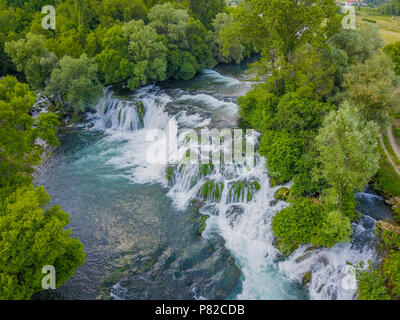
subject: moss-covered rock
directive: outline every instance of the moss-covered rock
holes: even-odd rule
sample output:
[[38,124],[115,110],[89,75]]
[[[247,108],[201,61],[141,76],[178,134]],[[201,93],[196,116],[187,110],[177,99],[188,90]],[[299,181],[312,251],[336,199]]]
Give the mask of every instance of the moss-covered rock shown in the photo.
[[275,194],[274,197],[275,199],[284,201],[288,201],[290,193],[290,189],[285,187],[281,187],[283,188],[278,189]]
[[280,238],[275,238],[273,245],[274,243],[274,245],[282,255],[286,257],[288,256],[297,249],[299,245],[296,243],[288,243],[282,242]]
[[145,107],[142,101],[138,101],[136,104],[136,109],[139,121],[139,126],[142,128],[144,126],[144,122],[143,121],[146,111]]
[[203,235],[202,234],[206,227],[206,222],[209,218],[211,216],[206,215],[202,215],[199,220],[199,225],[197,233],[197,237],[199,238]]
[[200,173],[201,177],[204,177],[212,173],[213,173],[214,169],[214,165],[211,163],[207,164],[201,164],[200,167]]
[[383,231],[390,231],[391,233],[395,233],[399,235],[400,235],[400,226],[395,224],[390,223],[385,221],[378,221],[376,225],[378,230]]
[[270,177],[270,183],[271,187],[275,187],[281,185],[285,183],[286,182],[277,177],[271,176]]
[[199,198],[207,201],[218,202],[221,200],[222,192],[224,188],[224,184],[222,182],[218,182],[210,180],[207,180],[200,189],[198,193]]
[[231,202],[249,202],[252,200],[253,196],[256,191],[260,190],[261,187],[258,181],[254,180],[256,181],[242,181],[234,182],[230,184],[229,194],[228,194],[230,203]]
[[400,198],[398,197],[391,197],[385,200],[385,201],[391,208],[393,216],[393,220],[398,223],[400,223]]
[[311,279],[311,272],[308,272],[304,274],[302,281],[302,285],[305,286],[309,283],[310,283]]
[[167,179],[169,182],[173,182],[175,175],[175,171],[174,167],[170,166],[168,166],[165,170],[165,175]]

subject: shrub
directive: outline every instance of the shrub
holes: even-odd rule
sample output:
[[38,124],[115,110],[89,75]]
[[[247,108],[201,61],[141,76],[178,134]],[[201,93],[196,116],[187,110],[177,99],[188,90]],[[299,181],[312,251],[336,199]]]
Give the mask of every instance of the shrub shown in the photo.
[[316,234],[311,240],[312,244],[320,245],[328,247],[332,247],[338,242],[345,242],[350,241],[350,237],[352,233],[352,228],[351,223],[349,218],[345,216],[342,212],[336,210],[331,212],[330,212],[325,216],[323,221],[318,229],[317,228]]
[[310,199],[303,198],[295,200],[289,207],[283,209],[274,216],[272,223],[272,229],[276,237],[280,238],[281,242],[288,244],[294,243],[303,244],[310,243],[312,236],[316,234],[316,229],[322,221],[322,212],[323,208],[322,206],[313,204]]
[[240,106],[240,115],[243,120],[249,125],[259,131],[263,131],[272,126],[272,122],[274,118],[274,114],[276,113],[276,108],[279,102],[279,98],[272,94],[267,92],[264,84],[259,85],[252,90],[248,92],[245,96],[239,98],[238,102]]
[[261,155],[265,156],[267,160],[267,166],[271,174],[285,181],[289,181],[294,175],[305,146],[304,145],[304,141],[296,135],[285,132],[281,132],[267,131],[262,137],[259,150]]
[[372,270],[371,268],[367,270],[357,271],[356,276],[358,283],[358,288],[359,300],[389,300],[390,297],[385,286],[385,281],[384,277],[380,274],[379,270]]
[[309,198],[300,198],[293,201],[291,205],[277,213],[273,219],[272,225],[272,229],[275,235],[284,246],[288,247],[297,244],[305,244],[309,243],[314,245],[321,246],[332,247],[338,242],[350,241],[352,230],[350,219],[341,212],[337,211],[332,211],[326,214],[326,209],[323,205],[313,203]]
[[400,252],[392,250],[390,254],[384,259],[382,268],[383,270],[383,276],[388,279],[387,286],[391,292],[391,296],[400,297]]

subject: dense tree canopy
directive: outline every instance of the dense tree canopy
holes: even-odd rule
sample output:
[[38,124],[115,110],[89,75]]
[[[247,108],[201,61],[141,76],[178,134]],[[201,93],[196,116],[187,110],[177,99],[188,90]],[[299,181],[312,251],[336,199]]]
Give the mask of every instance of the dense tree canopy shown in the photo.
[[318,48],[324,45],[324,40],[339,29],[339,19],[335,2],[331,0],[321,0],[317,1],[311,0],[294,1],[288,0],[245,0],[243,4],[234,11],[234,23],[222,33],[226,49],[242,43],[252,45],[256,51],[260,52],[262,56],[256,67],[260,76],[268,76],[273,85],[270,90],[276,94],[284,93],[285,80],[289,77],[293,56],[297,50],[307,44]]
[[215,33],[211,35],[212,39],[212,44],[214,55],[217,61],[221,63],[228,63],[232,62],[239,63],[247,56],[248,56],[251,51],[247,45],[247,47],[241,43],[237,43],[231,46],[226,50],[224,50],[224,45],[222,37],[224,30],[228,28],[232,25],[234,20],[232,14],[224,12],[218,14],[212,23],[213,28]]
[[397,79],[394,71],[394,67],[390,58],[384,54],[378,54],[372,58],[366,60],[364,64],[360,63],[352,66],[349,71],[344,77],[344,86],[347,90],[346,93],[350,100],[358,106],[362,115],[368,120],[372,120],[380,124],[385,125],[390,122],[390,113],[396,113],[399,107],[399,98],[397,93],[396,95]]
[[47,50],[44,37],[28,33],[26,39],[19,39],[21,40],[6,43],[6,47],[5,49],[7,53],[12,59],[16,66],[18,71],[23,71],[29,84],[35,89],[42,90],[45,86],[52,70],[57,63],[57,59],[55,55]]
[[13,76],[6,76],[0,80],[0,160],[0,299],[29,299],[33,293],[42,290],[41,281],[43,277],[42,268],[46,265],[53,265],[56,269],[56,279],[58,287],[73,275],[74,270],[84,262],[83,246],[79,240],[70,237],[71,232],[64,229],[69,222],[68,215],[57,206],[46,208],[50,198],[42,187],[34,188],[31,184],[33,178],[34,166],[40,163],[45,143],[53,146],[59,144],[55,134],[59,124],[57,116],[51,112],[47,114],[41,113],[36,120],[29,113],[36,99],[36,95],[30,91],[28,85],[20,83]]
[[216,15],[224,10],[226,6],[226,0],[210,0],[206,1],[198,0],[188,0],[189,4],[189,10],[193,13],[194,17],[200,20],[206,27],[210,29],[212,21],[216,16]]
[[352,233],[350,219],[346,217],[339,211],[333,211],[328,213],[324,211],[324,207],[320,204],[315,204],[309,199],[300,199],[293,202],[291,206],[282,210],[275,215],[272,224],[274,234],[278,237],[282,247],[290,247],[290,246],[310,243],[315,245],[331,247],[338,242],[345,242],[350,241],[350,237]]
[[28,85],[20,83],[13,76],[6,76],[0,80],[0,124],[0,160],[0,198],[4,197],[17,187],[31,182],[34,169],[34,165],[40,164],[41,154],[44,151],[43,144],[39,143],[38,139],[45,141],[50,145],[57,145],[58,142],[55,136],[55,131],[58,125],[58,117],[52,113],[40,115],[37,120],[30,116],[29,112],[36,99],[36,95],[30,91]]

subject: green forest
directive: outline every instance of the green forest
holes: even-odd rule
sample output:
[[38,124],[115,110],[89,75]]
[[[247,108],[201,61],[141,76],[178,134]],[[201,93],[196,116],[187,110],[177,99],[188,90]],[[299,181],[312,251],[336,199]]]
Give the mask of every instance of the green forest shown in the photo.
[[[29,299],[42,289],[42,265],[54,265],[57,270],[57,288],[66,282],[85,261],[84,245],[67,228],[70,216],[57,205],[49,205],[50,197],[43,187],[34,184],[34,170],[50,152],[49,146],[58,147],[58,132],[63,121],[68,117],[75,124],[100,101],[107,86],[122,93],[169,80],[190,80],[205,69],[211,69],[220,64],[237,64],[251,57],[257,57],[250,71],[256,83],[248,93],[238,99],[242,127],[256,129],[260,134],[258,151],[265,159],[272,187],[291,182],[290,187],[280,188],[274,196],[291,204],[273,216],[272,226],[276,247],[286,257],[302,244],[331,248],[337,243],[352,241],[352,222],[360,220],[355,195],[369,185],[392,204],[394,223],[378,222],[377,230],[382,258],[381,265],[357,266],[358,298],[362,300],[400,299],[400,178],[390,160],[400,162],[391,150],[392,159],[385,152],[391,145],[383,142],[389,129],[400,117],[399,101],[400,42],[386,45],[376,25],[371,22],[353,30],[342,28],[343,15],[334,0],[247,0],[228,3],[224,0],[60,0],[48,1],[0,0],[0,295],[0,299]],[[57,16],[55,31],[42,29],[42,6],[55,5]],[[51,100],[50,112],[33,118],[31,110],[39,94]],[[374,9],[381,14],[399,15],[399,0],[393,0]]]

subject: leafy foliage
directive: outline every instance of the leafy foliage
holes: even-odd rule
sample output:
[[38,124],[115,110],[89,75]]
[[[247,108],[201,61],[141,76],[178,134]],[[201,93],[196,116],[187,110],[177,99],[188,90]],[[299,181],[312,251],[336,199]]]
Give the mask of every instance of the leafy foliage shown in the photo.
[[369,270],[358,271],[356,274],[358,282],[358,291],[360,300],[389,300],[390,297],[385,286],[385,281],[384,277],[380,274],[379,270],[375,270],[367,269]]
[[60,94],[65,97],[68,102],[73,106],[75,110],[84,110],[97,103],[103,92],[103,88],[98,79],[97,74],[97,66],[92,59],[83,54],[80,58],[77,59],[67,56],[61,59],[57,68],[53,69],[49,83],[45,90],[45,95],[55,95]]
[[383,51],[388,55],[390,56],[392,60],[395,65],[395,73],[398,75],[400,75],[400,41],[386,46],[385,46]]
[[350,237],[352,230],[349,218],[343,216],[341,212],[336,211],[325,213],[324,208],[321,204],[314,204],[310,199],[302,198],[296,200],[288,207],[282,210],[275,215],[272,224],[272,228],[275,235],[285,244],[293,244],[291,243],[303,244],[310,243],[314,245],[318,245],[332,247],[335,243],[343,241],[350,241]]
[[396,89],[397,79],[393,69],[391,59],[384,54],[378,54],[372,58],[367,60],[362,64],[357,64],[351,67],[349,73],[344,76],[344,87],[347,91],[346,94],[352,102],[358,106],[361,113],[366,119],[374,121],[385,126],[389,121],[391,113],[397,112],[399,103],[398,95],[395,94]]
[[319,153],[319,160],[321,164],[321,168],[315,173],[325,178],[331,188],[328,192],[328,202],[337,204],[338,211],[342,209],[343,194],[352,194],[354,190],[362,190],[369,180],[377,171],[379,167],[379,155],[377,152],[377,143],[378,127],[372,122],[367,123],[360,117],[356,108],[348,103],[344,103],[337,111],[333,111],[324,119],[324,124],[316,138],[317,146]]
[[211,35],[212,39],[213,52],[215,57],[218,62],[223,63],[228,63],[232,62],[239,63],[247,56],[248,56],[251,50],[247,47],[239,43],[235,44],[231,46],[226,50],[224,50],[224,45],[222,37],[222,33],[233,24],[233,16],[229,13],[223,12],[218,14],[215,18],[212,23],[215,32]]
[[207,1],[197,0],[189,0],[189,9],[193,14],[193,16],[201,21],[206,27],[210,29],[212,21],[216,16],[216,15],[224,10],[226,6],[226,0],[211,0]]
[[281,132],[267,131],[262,137],[260,147],[260,154],[265,156],[267,160],[267,166],[270,172],[273,176],[277,176],[286,182],[291,179],[295,173],[300,158],[304,150],[304,140],[292,134],[283,131]]
[[31,184],[33,178],[34,166],[39,164],[41,160],[41,154],[44,150],[44,142],[50,145],[58,145],[55,133],[59,124],[57,116],[53,113],[41,114],[36,120],[28,114],[36,99],[36,95],[30,91],[28,85],[20,83],[13,76],[6,76],[0,80],[0,159],[0,288],[0,299],[29,299],[32,294],[41,290],[42,266],[51,265],[56,268],[56,279],[58,287],[73,275],[74,270],[84,262],[83,246],[78,239],[70,238],[71,232],[64,229],[69,222],[68,215],[57,206],[46,208],[50,199],[43,187],[34,188]]
[[44,37],[28,33],[26,39],[22,39],[6,43],[5,48],[6,53],[11,56],[12,60],[15,64],[18,71],[23,71],[29,84],[35,89],[43,90],[50,75],[52,69],[57,63],[57,57],[46,49]]
[[68,215],[58,206],[46,207],[50,199],[43,187],[32,188],[32,186],[27,186],[19,189],[8,197],[0,207],[0,288],[0,299],[29,299],[34,293],[42,290],[41,281],[44,276],[41,272],[43,266],[50,265],[55,267],[56,273],[56,282],[57,288],[72,276],[75,269],[84,263],[85,257],[82,245],[79,240],[71,237],[71,231],[64,229],[69,222]]
[[56,115],[52,113],[46,114],[42,114],[38,117],[37,121],[28,114],[36,99],[36,95],[30,91],[28,85],[20,83],[13,76],[6,76],[0,80],[0,124],[0,160],[0,199],[14,190],[18,187],[31,182],[34,166],[39,164],[41,160],[41,154],[44,150],[43,144],[39,143],[38,139],[45,141],[50,145],[58,145],[58,141],[55,136],[55,132],[59,123]]
[[323,47],[324,40],[339,29],[339,17],[337,13],[335,1],[329,0],[320,0],[316,2],[311,0],[294,1],[286,0],[245,0],[233,13],[235,22],[228,28],[224,30],[222,35],[225,49],[242,44],[252,46],[256,51],[261,53],[261,60],[254,65],[259,75],[265,77],[267,74],[270,85],[270,92],[281,96],[285,91],[285,82],[290,81],[292,60],[298,50],[307,44],[316,48]]

